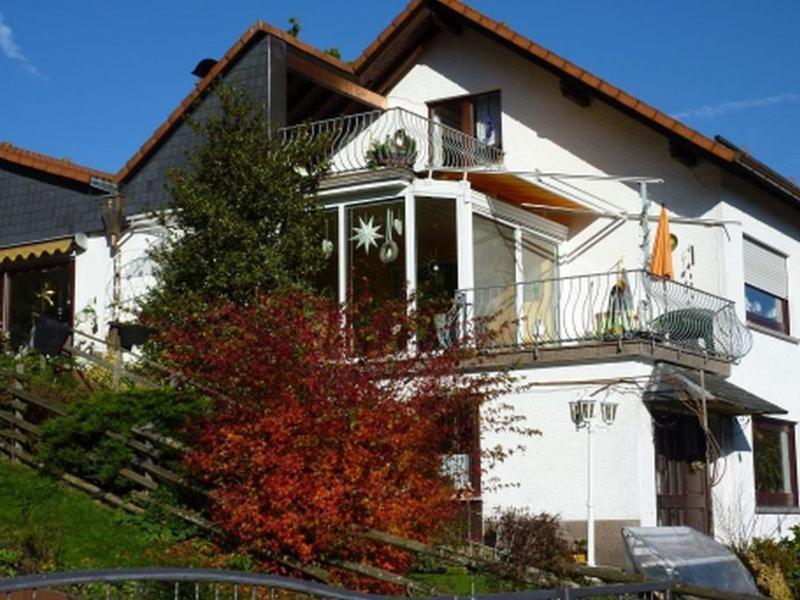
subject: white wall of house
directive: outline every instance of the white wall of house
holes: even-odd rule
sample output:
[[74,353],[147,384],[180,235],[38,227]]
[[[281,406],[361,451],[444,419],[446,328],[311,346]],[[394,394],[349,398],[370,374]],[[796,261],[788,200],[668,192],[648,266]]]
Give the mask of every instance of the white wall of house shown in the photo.
[[[460,36],[444,32],[428,45],[419,60],[389,93],[390,104],[428,116],[427,102],[450,97],[499,90],[502,98],[502,137],[507,170],[659,177],[665,182],[649,186],[653,200],[665,203],[671,216],[726,221],[709,225],[673,223],[672,231],[680,241],[673,255],[677,280],[735,301],[740,318],[745,321],[742,237],[745,233],[788,255],[790,332],[800,338],[800,212],[704,159],[691,169],[669,156],[667,138],[596,99],[585,109],[562,97],[558,78],[474,31],[466,30]],[[544,391],[538,388],[510,398],[545,434],[529,443],[528,453],[510,459],[497,473],[522,485],[486,495],[488,508],[506,504],[555,511],[569,520],[583,515],[583,469],[585,437],[572,431],[565,404],[572,394],[563,390]],[[635,515],[645,524],[654,524],[653,455],[649,417],[640,402],[628,401],[616,432],[598,435],[598,452],[604,452],[608,472],[598,477],[609,502],[597,510],[608,518],[625,518]],[[750,418],[739,418],[743,440],[725,459],[725,475],[714,491],[716,532],[722,537],[732,538],[755,534],[770,535],[786,533],[788,525],[800,523],[800,516],[787,512],[766,515],[755,510]],[[800,348],[796,341],[755,331],[753,350],[739,365],[733,365],[730,381],[788,410],[787,420],[800,421],[800,397],[796,392],[796,365],[800,364]],[[628,221],[614,227],[608,219],[599,219],[560,245],[560,275],[610,271],[621,257],[628,269],[642,265],[641,232],[637,221]],[[637,188],[619,182],[543,179],[544,184],[587,206],[602,210],[638,212],[641,206]],[[581,365],[565,368],[540,368],[525,374],[533,378],[588,378],[598,367]],[[623,367],[605,364],[601,369],[605,377]]]
[[[76,328],[99,337],[106,337],[108,323],[113,319],[113,284],[114,268],[113,259],[105,237],[101,235],[89,237],[86,249],[75,256],[75,304],[74,308]],[[154,283],[152,276],[152,264],[147,255],[149,248],[161,241],[162,237],[153,233],[136,233],[125,237],[121,252],[122,274],[122,308],[121,319],[128,320],[134,318],[138,300]]]
[[[443,32],[430,44],[417,63],[388,94],[390,103],[428,117],[427,103],[447,97],[497,90],[501,91],[503,148],[505,152],[505,167],[510,170],[602,175],[651,176],[664,179],[664,184],[650,185],[650,194],[656,201],[665,203],[672,214],[702,218],[719,218],[720,173],[717,167],[704,163],[691,170],[670,157],[665,138],[602,102],[596,100],[586,109],[562,97],[558,78],[475,32],[466,31],[459,36]],[[598,219],[594,224],[575,235],[564,247],[562,254],[569,257],[575,248],[585,248],[580,254],[574,254],[562,273],[607,272],[621,257],[628,268],[642,266],[641,233],[637,222],[629,221],[610,235],[603,235],[609,224],[609,219]],[[725,235],[721,228],[675,224],[672,231],[679,237],[678,257],[691,246],[695,246],[694,284],[715,294],[722,291],[724,277],[718,268]],[[637,187],[619,182],[544,179],[544,183],[574,199],[601,210],[638,212],[642,206]],[[657,215],[658,205],[653,205],[653,214]]]
[[[577,430],[570,418],[569,402],[580,397],[586,398],[597,391],[598,385],[582,383],[589,379],[635,378],[649,375],[650,366],[640,362],[621,362],[533,368],[515,372],[519,384],[528,388],[504,398],[516,414],[526,417],[524,425],[538,429],[541,434],[529,438],[486,432],[482,440],[483,448],[491,448],[498,444],[508,449],[521,442],[526,449],[514,453],[491,472],[489,477],[497,477],[504,487],[485,490],[483,496],[486,514],[505,506],[559,514],[563,520],[585,521],[587,512],[587,433],[585,429]],[[595,515],[598,520],[633,520],[645,525],[655,525],[655,491],[654,458],[650,417],[636,393],[628,386],[593,396],[598,399],[619,403],[616,422],[608,427],[598,425],[593,434],[593,446],[596,499]]]

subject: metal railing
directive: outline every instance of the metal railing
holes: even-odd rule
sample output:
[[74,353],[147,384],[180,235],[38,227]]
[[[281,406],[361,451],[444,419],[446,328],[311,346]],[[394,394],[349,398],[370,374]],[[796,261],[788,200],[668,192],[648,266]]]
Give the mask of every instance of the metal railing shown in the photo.
[[[113,569],[39,574],[0,580],[0,592],[6,599],[19,598],[50,600],[72,597],[83,598],[113,599],[160,598],[167,600],[199,600],[203,599],[226,600],[241,600],[304,596],[337,600],[384,600],[392,597],[361,593],[303,580],[266,574],[209,569],[155,568],[138,568],[134,569]],[[648,583],[576,588],[555,588],[512,593],[484,594],[473,596],[434,596],[433,599],[452,600],[480,598],[486,600],[569,600],[573,598],[670,598],[672,585],[669,581]]]
[[330,172],[335,174],[389,167],[406,168],[416,171],[436,169],[493,167],[499,166],[503,158],[502,150],[463,133],[458,130],[401,108],[392,108],[384,111],[380,110],[350,115],[283,128],[279,131],[285,145],[297,141],[324,137],[329,148]]
[[440,339],[471,331],[488,347],[532,346],[536,347],[555,346],[588,342],[628,340],[646,338],[656,342],[729,360],[738,360],[750,350],[752,343],[750,331],[737,318],[734,302],[675,281],[656,277],[641,269],[545,279],[514,284],[459,290],[448,330]]

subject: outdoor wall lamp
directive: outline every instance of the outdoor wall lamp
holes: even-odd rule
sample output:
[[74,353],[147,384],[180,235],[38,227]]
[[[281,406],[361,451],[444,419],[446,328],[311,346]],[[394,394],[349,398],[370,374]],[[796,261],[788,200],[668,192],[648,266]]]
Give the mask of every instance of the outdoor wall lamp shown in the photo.
[[[585,429],[587,433],[587,565],[592,566],[596,565],[595,554],[595,529],[593,483],[593,449],[592,438],[593,426],[598,419],[607,426],[611,426],[616,421],[618,403],[607,401],[598,402],[591,398],[580,398],[569,402],[571,419],[577,430]],[[597,409],[599,403],[599,415]]]

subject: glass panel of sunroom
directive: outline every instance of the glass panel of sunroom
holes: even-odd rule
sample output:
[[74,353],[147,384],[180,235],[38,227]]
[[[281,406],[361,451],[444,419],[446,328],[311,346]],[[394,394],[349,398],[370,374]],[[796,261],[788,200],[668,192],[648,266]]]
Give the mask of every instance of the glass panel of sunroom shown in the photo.
[[522,234],[523,291],[522,296],[521,326],[522,343],[540,343],[556,339],[555,331],[558,307],[555,282],[555,263],[556,249],[554,245],[526,234]]
[[322,265],[315,277],[314,282],[315,289],[321,294],[332,299],[337,299],[339,265],[338,256],[339,245],[338,240],[338,211],[334,209],[325,211],[321,220],[322,232],[320,246]]
[[[457,335],[457,324],[453,319],[452,306],[458,282],[458,269],[456,215],[455,199],[416,197],[416,204],[417,296],[420,309],[424,312],[433,314],[432,336],[426,336],[430,342],[430,346],[445,345]],[[425,338],[418,341],[425,347]]]
[[507,344],[516,343],[516,279],[515,242],[514,229],[500,223],[478,215],[473,215],[473,236],[474,278],[475,286],[473,302],[474,308],[475,325],[479,334],[486,333],[490,334],[495,342]]
[[348,268],[348,284],[350,297],[357,299],[369,297],[378,302],[393,299],[401,299],[405,296],[406,284],[405,221],[403,200],[351,206],[347,208]]

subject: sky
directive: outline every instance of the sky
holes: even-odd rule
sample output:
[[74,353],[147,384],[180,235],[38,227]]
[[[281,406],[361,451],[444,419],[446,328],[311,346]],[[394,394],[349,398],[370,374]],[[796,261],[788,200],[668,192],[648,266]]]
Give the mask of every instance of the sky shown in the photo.
[[[135,0],[0,0],[0,141],[111,172],[121,168],[188,93],[197,79],[189,73],[202,57],[220,57],[253,22],[260,19],[285,28],[291,16],[299,18],[302,39],[320,48],[338,47],[346,60],[354,59],[407,4],[402,0]],[[470,5],[709,136],[720,133],[784,175],[800,179],[800,0],[781,0],[470,0]]]

